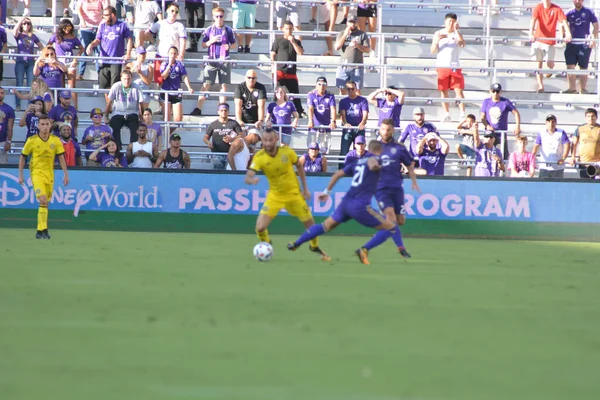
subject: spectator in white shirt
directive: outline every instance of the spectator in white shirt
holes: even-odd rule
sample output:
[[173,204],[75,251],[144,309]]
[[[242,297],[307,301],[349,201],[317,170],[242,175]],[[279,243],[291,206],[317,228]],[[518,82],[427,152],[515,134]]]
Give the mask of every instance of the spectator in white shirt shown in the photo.
[[538,162],[539,174],[539,178],[564,178],[564,164],[568,157],[571,147],[571,143],[565,131],[561,129],[557,129],[557,120],[555,116],[551,114],[546,117],[546,127],[538,133],[532,151],[535,157],[539,149],[541,150]]

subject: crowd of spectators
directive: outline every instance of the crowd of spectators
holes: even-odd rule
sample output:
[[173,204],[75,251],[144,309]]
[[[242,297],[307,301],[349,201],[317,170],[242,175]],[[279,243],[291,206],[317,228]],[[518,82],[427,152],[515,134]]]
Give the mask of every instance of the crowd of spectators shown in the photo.
[[[203,0],[167,1],[163,19],[160,0],[119,0],[114,8],[108,0],[62,1],[63,17],[45,46],[36,35],[30,17],[29,0],[24,0],[24,13],[12,31],[20,54],[15,61],[16,85],[32,88],[28,91],[14,91],[17,111],[25,111],[18,124],[27,128],[27,137],[37,134],[38,117],[47,113],[54,123],[53,130],[73,151],[67,162],[79,166],[84,157],[90,166],[143,167],[189,167],[189,155],[180,149],[181,137],[172,130],[168,133],[170,148],[162,149],[163,130],[153,119],[148,89],[162,88],[159,99],[162,113],[171,121],[180,122],[183,118],[181,86],[194,93],[185,65],[185,52],[198,52],[200,47],[208,51],[202,75],[202,91],[227,91],[231,81],[231,59],[233,55],[252,52],[252,35],[235,33],[237,29],[255,29],[257,0],[234,0],[230,5],[233,17],[232,26],[225,25],[225,8],[215,5],[211,7],[212,24],[205,28],[206,4]],[[340,63],[335,76],[337,95],[328,90],[327,76],[319,77],[305,104],[299,98],[287,99],[300,91],[296,61],[304,52],[298,3],[275,1],[276,24],[283,32],[271,45],[272,73],[277,85],[272,102],[267,102],[267,89],[253,69],[247,71],[243,82],[233,86],[233,119],[229,118],[229,105],[224,95],[219,98],[218,117],[208,127],[203,141],[217,154],[213,164],[215,169],[243,169],[245,161],[260,140],[260,129],[273,126],[278,128],[282,145],[288,145],[301,117],[308,116],[307,153],[301,157],[307,172],[327,171],[326,155],[331,151],[331,132],[339,126],[342,130],[340,156],[363,156],[370,102],[377,108],[379,122],[391,118],[396,129],[396,139],[407,145],[422,173],[442,176],[450,145],[440,135],[434,124],[425,120],[425,110],[419,106],[412,111],[414,121],[401,130],[400,123],[405,94],[395,86],[377,89],[364,98],[365,57],[376,55],[376,38],[366,34],[375,30],[377,22],[377,0],[359,1],[355,14],[344,5],[342,27],[336,26],[339,5],[335,0],[313,7],[313,20],[317,12],[327,31],[338,31],[337,37],[327,36],[327,56],[339,52]],[[469,175],[482,176],[496,176],[509,169],[508,176],[531,177],[539,167],[541,177],[562,177],[565,163],[575,164],[577,154],[582,163],[600,163],[600,137],[594,109],[586,110],[586,123],[575,131],[573,144],[565,132],[557,127],[556,116],[548,115],[545,126],[536,137],[532,152],[527,152],[528,139],[521,133],[521,116],[513,103],[502,95],[502,86],[496,82],[481,105],[479,121],[466,113],[464,101],[457,101],[460,113],[457,130],[463,142],[455,148]],[[568,68],[587,70],[591,51],[598,36],[598,22],[592,10],[583,6],[583,0],[573,0],[574,8],[566,12],[548,0],[543,0],[533,9],[530,27],[531,52],[540,69],[545,59],[548,68],[554,68],[556,33],[566,41],[565,58]],[[465,78],[460,67],[460,51],[467,44],[461,33],[457,14],[449,13],[444,16],[443,29],[434,32],[430,51],[436,55],[437,87],[444,100],[453,89],[458,99],[464,99]],[[92,122],[80,138],[78,134],[78,101],[76,92],[68,90],[85,78],[86,68],[95,68],[98,75],[98,88],[107,89],[105,109],[96,108],[89,114]],[[14,110],[3,102],[4,90],[0,107],[0,162],[4,161],[11,145]],[[586,93],[586,76],[569,74],[568,87],[562,93]],[[514,116],[515,152],[510,153],[506,135],[510,113]],[[120,130],[125,126],[130,130],[129,144],[124,154]],[[453,122],[448,102],[442,102],[443,112],[441,122]],[[201,116],[205,98],[202,93],[191,116]],[[6,32],[0,26],[0,47],[7,52]],[[536,74],[539,93],[545,91],[543,74]],[[92,63],[77,59],[83,55],[95,55],[99,58]],[[154,61],[146,61],[146,53],[154,51]],[[581,177],[587,177],[587,165],[581,165]],[[188,32],[188,28],[204,29],[202,33]],[[45,16],[52,16],[49,0]],[[11,0],[13,11],[19,6]],[[76,16],[77,30],[71,19]],[[0,79],[3,66],[0,59]]]

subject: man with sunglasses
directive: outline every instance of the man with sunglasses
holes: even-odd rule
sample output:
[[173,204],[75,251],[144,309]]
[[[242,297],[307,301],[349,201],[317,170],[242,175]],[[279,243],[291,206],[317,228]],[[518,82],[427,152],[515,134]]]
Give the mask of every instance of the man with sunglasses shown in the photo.
[[81,144],[86,146],[86,151],[85,156],[87,160],[86,166],[95,167],[101,166],[98,162],[89,159],[90,154],[94,151],[101,148],[112,138],[112,129],[103,122],[103,111],[99,108],[95,108],[90,111],[90,117],[93,124],[86,128],[82,137]]
[[[341,143],[340,148],[340,156],[344,156],[348,153],[350,146],[354,141],[357,136],[365,136],[365,128],[369,113],[369,108],[367,99],[357,94],[357,87],[355,83],[351,81],[345,85],[348,96],[339,101],[339,110],[343,126]],[[340,163],[339,167],[341,170],[344,166],[344,163]]]
[[[100,57],[101,59],[98,73],[99,85],[100,89],[110,89],[113,85],[119,81],[122,70],[123,60],[116,60],[115,58],[122,58],[126,60],[130,59],[133,46],[133,35],[126,22],[117,20],[117,13],[115,7],[109,6],[103,9],[103,20],[100,24],[95,39],[88,46],[86,50],[86,55],[91,56],[95,48],[100,46]],[[105,96],[106,103],[108,101],[108,92]],[[105,58],[114,58],[111,60],[106,60]]]
[[265,120],[266,110],[266,100],[267,94],[265,86],[257,81],[257,74],[255,70],[248,70],[245,75],[245,81],[237,85],[234,90],[235,116],[238,123],[242,126],[246,124],[253,124],[256,128],[260,128]]
[[480,111],[480,119],[486,131],[494,132],[495,140],[495,146],[500,145],[503,136],[505,138],[502,153],[505,160],[509,157],[508,145],[505,134],[508,129],[508,116],[511,111],[515,118],[515,124],[514,133],[516,137],[521,133],[520,122],[520,113],[509,99],[501,97],[502,87],[499,83],[494,83],[490,90],[491,96],[483,101]]
[[[222,92],[226,92],[226,85],[231,83],[231,63],[219,62],[219,60],[229,60],[231,46],[236,43],[235,35],[232,28],[224,25],[224,8],[217,7],[212,9],[212,15],[214,23],[204,31],[201,42],[203,48],[208,49],[208,59],[211,60],[205,67],[203,71],[203,82],[202,91],[216,90],[217,78]],[[204,94],[198,97],[197,108],[192,111],[191,115],[200,117],[205,98]],[[227,100],[221,95],[218,102],[223,103]]]

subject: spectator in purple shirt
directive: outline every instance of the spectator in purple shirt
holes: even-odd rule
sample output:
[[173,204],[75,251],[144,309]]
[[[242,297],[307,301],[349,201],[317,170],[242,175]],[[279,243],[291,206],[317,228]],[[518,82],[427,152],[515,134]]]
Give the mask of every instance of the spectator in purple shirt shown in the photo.
[[[103,89],[109,89],[119,80],[122,69],[123,61],[130,59],[133,46],[132,34],[126,22],[118,21],[116,9],[112,5],[103,9],[103,20],[100,24],[95,38],[86,49],[86,54],[91,55],[96,47],[100,46],[100,57],[121,58],[124,60],[102,60],[98,71],[99,83],[99,87]],[[108,103],[108,94],[105,94],[105,99]]]
[[444,166],[446,157],[449,152],[450,147],[448,143],[434,132],[431,132],[421,139],[417,145],[417,154],[419,157],[420,168],[424,170],[425,174],[426,175],[444,176]]
[[424,136],[431,132],[438,134],[437,128],[432,124],[425,121],[425,113],[424,109],[420,107],[416,107],[413,111],[413,116],[414,122],[406,126],[400,138],[400,142],[404,143],[407,138],[409,138],[409,149],[410,153],[414,158],[417,154],[417,144]]
[[99,149],[109,141],[112,137],[112,129],[107,125],[103,123],[103,111],[99,108],[93,108],[89,114],[93,124],[86,128],[82,137],[81,144],[86,146],[87,151],[85,155],[87,159],[86,166],[100,166],[97,162],[89,159],[92,151]]
[[504,159],[508,159],[509,154],[507,141],[505,132],[508,130],[508,116],[511,111],[515,118],[515,124],[514,133],[516,137],[521,134],[520,124],[520,113],[509,99],[501,97],[502,87],[498,82],[491,86],[490,90],[491,96],[483,101],[480,111],[481,121],[486,131],[494,132],[495,136],[495,145],[499,147],[504,137],[504,144],[502,152],[504,156]]
[[56,52],[52,46],[46,46],[42,51],[41,55],[36,61],[33,72],[36,77],[40,76],[51,89],[64,88],[64,78],[67,72],[67,67],[56,58]]
[[347,166],[353,163],[362,158],[372,155],[371,153],[366,150],[366,140],[364,136],[357,136],[354,142],[354,149],[348,152],[345,157],[344,165]]
[[327,172],[327,162],[326,158],[320,151],[320,147],[317,142],[313,142],[309,144],[307,153],[299,157],[300,166],[308,173],[312,173]]
[[[367,97],[368,101],[379,109],[379,114],[378,125],[380,125],[384,119],[392,119],[394,122],[394,128],[400,128],[400,118],[405,96],[404,92],[399,90],[393,86],[388,86],[390,87],[378,89],[370,93]],[[378,97],[378,95],[383,95],[382,97]],[[396,141],[399,138],[395,137]]]
[[[84,48],[82,44],[75,34],[75,28],[71,21],[67,19],[63,19],[60,23],[55,34],[51,36],[48,42],[48,45],[53,44],[59,60],[67,66],[67,77],[69,88],[76,88],[76,74],[78,63],[76,58],[71,58],[71,56],[78,57],[84,53]],[[77,108],[77,97],[76,93],[73,93],[73,103]]]
[[323,76],[317,77],[316,88],[308,93],[307,99],[308,119],[307,125],[308,129],[308,144],[314,141],[319,142],[324,153],[328,153],[331,136],[331,130],[337,128],[336,119],[336,102],[335,97],[331,92],[327,91],[327,79]]
[[[128,166],[126,155],[120,152],[118,145],[113,139],[109,139],[109,141],[101,147],[95,150],[90,156],[90,160],[94,162],[103,168],[124,168]],[[105,150],[102,152],[100,151]]]
[[293,125],[290,127],[277,127],[274,129],[280,133],[280,142],[284,145],[289,145],[291,141],[292,130],[297,128],[299,120],[299,116],[297,111],[293,102],[288,100],[286,88],[280,85],[275,91],[275,101],[271,103],[267,106],[267,114],[266,119],[267,127],[271,128],[273,124],[280,125]]
[[0,89],[0,164],[5,164],[8,162],[7,155],[11,148],[12,142],[15,113],[14,109],[8,104],[4,103],[5,91],[1,86]]
[[[591,34],[592,39],[598,39],[599,24],[593,10],[583,6],[583,0],[573,0],[574,7],[566,12],[565,16],[571,33],[572,39],[577,39],[581,40],[590,38],[590,27],[593,27]],[[588,42],[578,41],[572,41],[567,43],[564,53],[567,69],[574,69],[578,65],[581,70],[587,70],[592,49],[595,47],[596,43],[592,41]],[[586,89],[588,74],[579,75],[579,91],[576,90],[576,81],[578,76],[573,74],[569,74],[568,79],[569,89],[560,92],[566,94],[574,94],[576,93],[585,94],[589,93]]]
[[[179,91],[183,80],[190,94],[194,93],[184,64],[178,60],[179,52],[176,46],[172,46],[168,52],[168,60],[163,61],[160,67],[160,71],[163,81],[161,88],[166,91]],[[163,113],[168,112],[168,117],[170,121],[180,122],[183,118],[183,112],[182,95],[169,93],[168,96],[168,109],[164,110],[165,93],[161,93],[160,96]],[[173,126],[172,130],[176,129]]]
[[[233,20],[233,29],[255,29],[255,23],[258,0],[231,0],[232,4]],[[248,34],[244,35],[240,34],[236,34],[239,45],[238,48],[238,53],[250,53],[250,48],[252,37],[252,35]]]
[[[3,53],[7,53],[8,49],[7,42],[7,36],[6,31],[4,27],[0,25],[0,52]],[[3,60],[3,56],[0,56],[0,85],[3,79],[3,69],[4,65]]]
[[[357,87],[356,83],[352,81],[348,81],[345,86],[348,96],[339,101],[339,110],[343,127],[340,154],[343,156],[348,153],[350,147],[354,140],[358,136],[365,136],[365,128],[369,113],[369,108],[367,99],[357,94]],[[343,163],[340,163],[340,169],[343,168]]]
[[[39,50],[43,50],[43,45],[37,36],[33,32],[33,28],[31,20],[28,18],[22,18],[13,29],[13,35],[17,44],[17,52],[20,54],[34,55],[35,46],[37,46]],[[35,61],[35,57],[17,57],[15,61],[15,71],[16,85],[23,88],[24,78],[26,82],[26,87],[30,87],[33,82],[33,73]],[[21,111],[21,102],[15,98],[15,102],[17,111]]]
[[76,108],[71,105],[71,99],[72,95],[69,90],[63,90],[58,94],[59,102],[60,103],[50,109],[48,113],[49,118],[54,122],[53,132],[56,136],[60,136],[59,127],[60,123],[66,122],[71,125],[71,130],[74,140],[77,140],[78,117]]
[[502,152],[494,146],[495,136],[494,132],[490,131],[485,132],[483,140],[480,139],[479,134],[475,130],[474,137],[476,156],[475,177],[499,177],[501,171],[505,171],[505,165],[502,159]]
[[31,98],[28,108],[24,111],[25,117],[20,117],[19,124],[20,127],[27,127],[26,139],[39,133],[38,125],[39,119],[42,115],[46,115],[45,103],[41,96],[37,96],[32,99]]

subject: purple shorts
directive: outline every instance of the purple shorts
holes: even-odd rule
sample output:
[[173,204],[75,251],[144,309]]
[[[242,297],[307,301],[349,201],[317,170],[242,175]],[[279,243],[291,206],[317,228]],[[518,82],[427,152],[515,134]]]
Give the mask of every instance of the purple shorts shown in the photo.
[[331,216],[332,219],[339,223],[343,223],[352,219],[364,226],[372,228],[380,225],[385,222],[385,218],[382,213],[372,208],[370,204],[358,203],[351,201],[347,201],[344,199],[335,210]]
[[404,192],[402,188],[389,188],[378,190],[375,196],[379,206],[382,211],[391,206],[394,210],[396,215],[401,215],[405,214],[404,202],[405,202],[404,196]]

